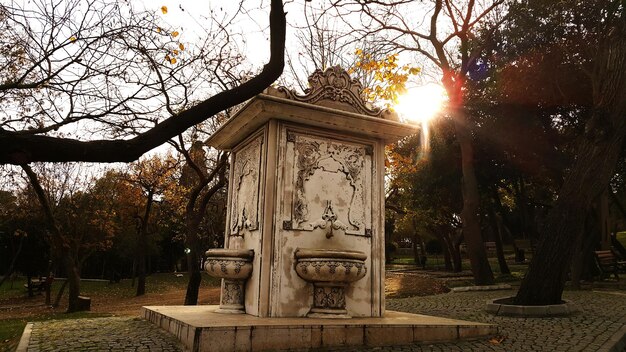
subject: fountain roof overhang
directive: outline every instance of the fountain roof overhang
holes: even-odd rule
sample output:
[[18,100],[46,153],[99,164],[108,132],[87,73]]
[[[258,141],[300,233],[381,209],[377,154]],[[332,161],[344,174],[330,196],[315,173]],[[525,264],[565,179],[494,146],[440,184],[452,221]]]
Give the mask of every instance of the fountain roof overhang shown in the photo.
[[301,125],[321,128],[367,138],[375,138],[387,143],[392,143],[409,135],[419,132],[419,125],[398,122],[397,113],[373,108],[362,100],[362,86],[339,67],[333,67],[323,71],[317,71],[309,77],[310,88],[303,95],[299,95],[282,87],[278,89],[271,87],[247,102],[234,116],[229,119],[207,140],[206,144],[222,150],[230,150],[255,131],[272,119],[289,122]]

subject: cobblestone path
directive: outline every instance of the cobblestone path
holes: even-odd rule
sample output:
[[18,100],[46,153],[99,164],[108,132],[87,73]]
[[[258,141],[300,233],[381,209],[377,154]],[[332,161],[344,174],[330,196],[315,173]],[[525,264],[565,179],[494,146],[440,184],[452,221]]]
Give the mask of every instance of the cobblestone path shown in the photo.
[[[564,298],[572,300],[579,306],[581,312],[565,317],[541,318],[518,318],[494,316],[483,311],[486,299],[512,295],[513,291],[475,291],[473,292],[451,293],[433,296],[388,300],[386,309],[496,324],[500,327],[500,335],[491,341],[487,338],[454,343],[420,344],[398,347],[358,348],[338,348],[331,351],[597,351],[620,329],[626,325],[626,292],[608,292],[572,291],[564,293]],[[87,319],[34,322],[28,352],[47,351],[182,351],[182,345],[172,336],[146,321],[136,318],[95,318]]]
[[34,322],[27,352],[60,351],[121,351],[182,351],[183,347],[174,336],[169,334],[152,324],[142,319],[127,317],[117,317],[113,318],[90,318],[71,320],[58,320]]
[[580,312],[564,317],[540,318],[519,318],[495,316],[484,311],[485,300],[514,295],[513,291],[475,291],[459,293],[449,293],[442,295],[391,300],[387,300],[387,309],[487,323],[498,324],[500,331],[492,343],[489,338],[454,343],[420,344],[398,347],[370,348],[351,348],[335,349],[335,351],[505,351],[597,351],[620,329],[626,325],[626,292],[618,292],[565,291],[564,298],[572,300],[578,305]]

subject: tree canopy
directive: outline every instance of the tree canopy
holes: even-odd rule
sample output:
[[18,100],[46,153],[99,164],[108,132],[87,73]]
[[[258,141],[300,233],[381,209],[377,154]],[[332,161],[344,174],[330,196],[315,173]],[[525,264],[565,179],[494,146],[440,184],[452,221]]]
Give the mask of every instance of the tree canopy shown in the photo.
[[[186,100],[196,78],[198,65],[202,70],[219,75],[221,69],[229,67],[227,54],[228,31],[209,38],[199,52],[187,55],[185,45],[177,40],[178,33],[160,25],[151,13],[137,13],[126,3],[76,0],[70,3],[51,4],[41,0],[24,8],[15,3],[0,6],[0,25],[5,45],[0,52],[0,64],[3,68],[0,83],[1,103],[5,106],[0,123],[0,163],[21,164],[37,161],[89,161],[102,162],[131,161],[199,123],[226,109],[241,103],[259,93],[279,77],[284,67],[285,17],[281,0],[272,0],[269,18],[271,56],[269,61],[259,73],[244,82],[196,102]],[[71,124],[83,134],[67,136]],[[85,138],[85,133],[93,133],[94,139]],[[214,67],[201,67],[212,61]],[[206,55],[218,55],[209,61]],[[215,30],[222,30],[218,22]]]

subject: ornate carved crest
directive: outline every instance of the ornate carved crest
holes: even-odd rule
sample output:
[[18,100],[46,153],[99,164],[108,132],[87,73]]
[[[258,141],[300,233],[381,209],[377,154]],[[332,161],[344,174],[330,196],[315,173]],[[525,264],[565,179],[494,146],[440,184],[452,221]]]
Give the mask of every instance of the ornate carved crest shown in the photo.
[[397,119],[395,114],[386,109],[375,108],[365,101],[363,93],[363,86],[358,80],[351,78],[349,74],[342,68],[338,66],[334,66],[323,71],[318,69],[308,78],[309,88],[305,90],[303,95],[298,94],[284,87],[279,87],[278,91],[283,94],[286,98],[306,103],[330,107],[366,115],[374,116],[389,119]]

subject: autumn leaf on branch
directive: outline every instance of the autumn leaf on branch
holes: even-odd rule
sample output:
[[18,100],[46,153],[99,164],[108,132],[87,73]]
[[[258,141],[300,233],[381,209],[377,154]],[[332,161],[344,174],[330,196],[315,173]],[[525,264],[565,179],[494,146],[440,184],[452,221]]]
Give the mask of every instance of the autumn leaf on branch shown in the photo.
[[391,54],[385,57],[378,59],[360,49],[356,49],[355,53],[357,60],[354,67],[350,68],[348,72],[352,73],[359,71],[367,75],[371,75],[375,84],[370,87],[366,87],[363,92],[369,100],[376,101],[384,101],[388,107],[397,102],[399,96],[406,91],[406,84],[411,76],[419,74],[421,72],[420,68],[407,65],[399,66],[398,61],[398,54]]

